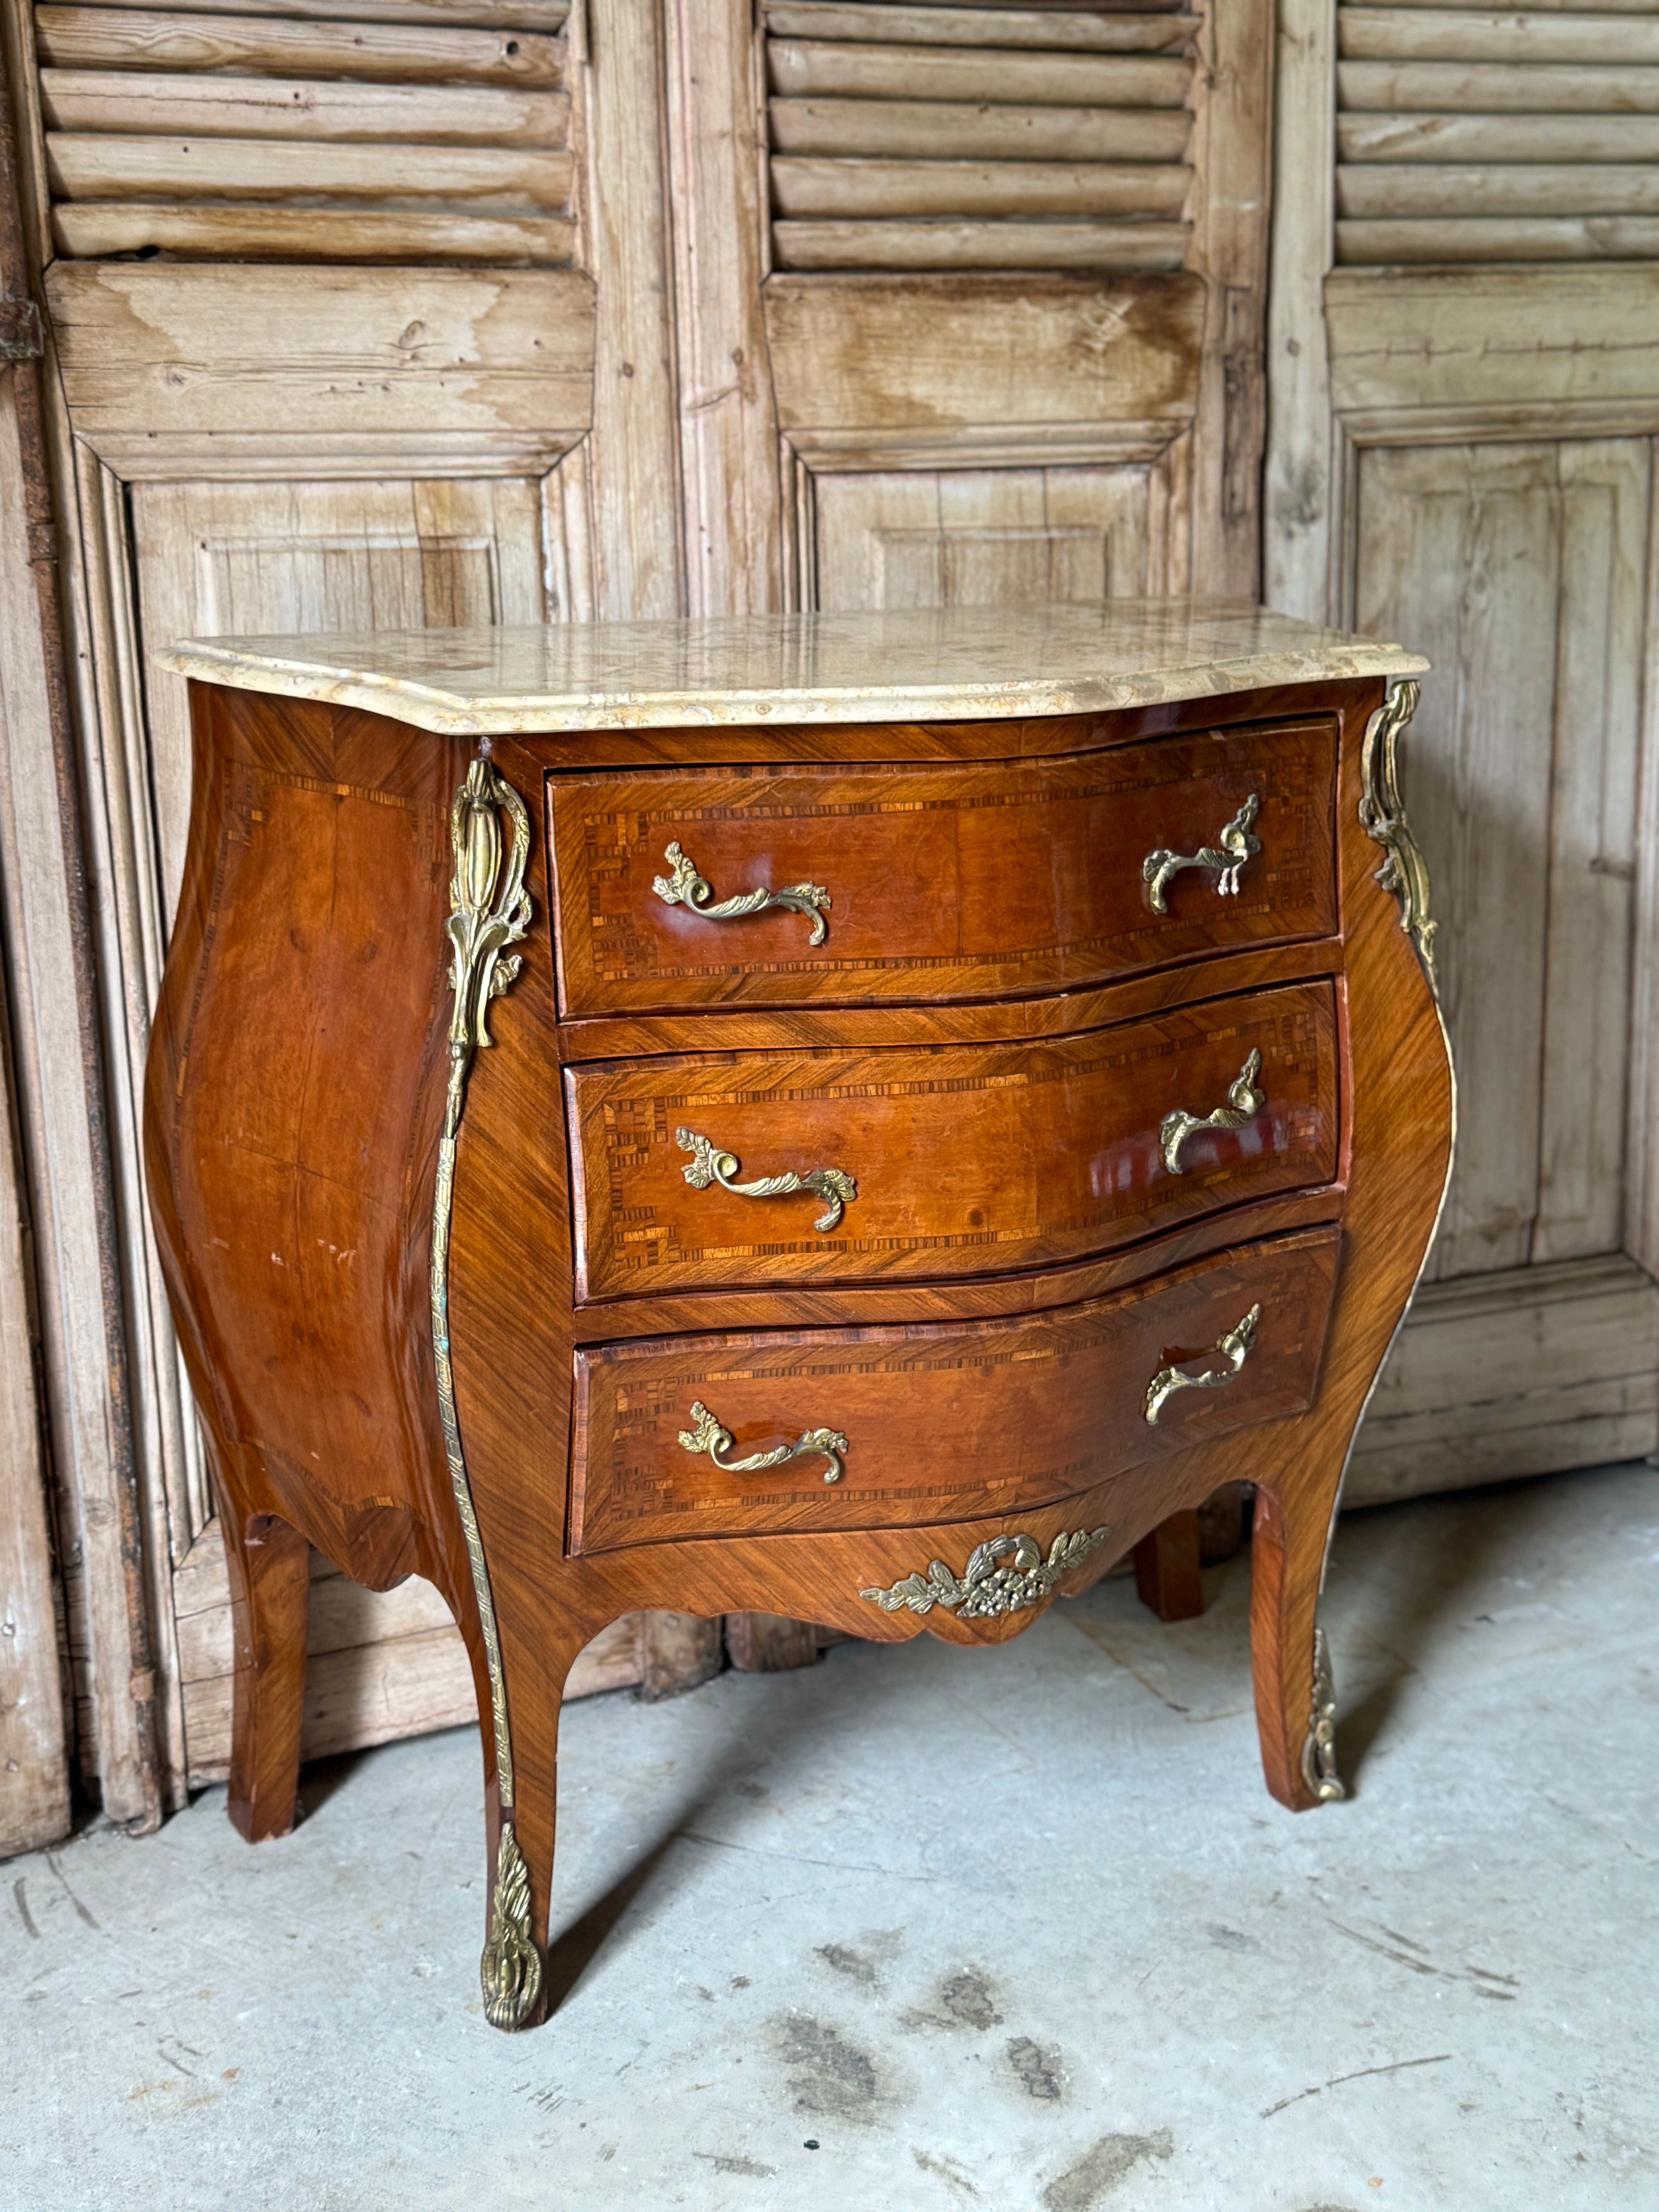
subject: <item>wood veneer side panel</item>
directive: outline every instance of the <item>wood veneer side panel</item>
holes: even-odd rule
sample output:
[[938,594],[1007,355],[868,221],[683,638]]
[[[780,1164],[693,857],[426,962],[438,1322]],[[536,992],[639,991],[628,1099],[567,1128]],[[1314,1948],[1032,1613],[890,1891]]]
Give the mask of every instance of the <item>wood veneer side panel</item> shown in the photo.
[[425,1259],[448,1012],[441,924],[447,910],[450,755],[460,748],[372,714],[192,686],[198,768],[185,878],[147,1073],[145,1154],[158,1245],[192,1384],[228,1479],[258,1489],[227,1504],[283,1516],[341,1567],[374,1586],[414,1568],[432,1576],[467,1627],[470,1588],[451,1571],[454,1527],[433,1390]]

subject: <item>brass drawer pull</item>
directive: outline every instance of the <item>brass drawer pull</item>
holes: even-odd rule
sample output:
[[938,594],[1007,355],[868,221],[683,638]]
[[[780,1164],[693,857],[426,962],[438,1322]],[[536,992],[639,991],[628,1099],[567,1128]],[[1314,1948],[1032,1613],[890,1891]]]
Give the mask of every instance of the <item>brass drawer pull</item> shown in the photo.
[[682,1170],[685,1182],[694,1189],[705,1189],[714,1183],[736,1195],[760,1199],[786,1195],[806,1189],[825,1203],[826,1210],[813,1224],[819,1232],[831,1231],[841,1223],[844,1206],[857,1197],[857,1185],[853,1176],[835,1167],[814,1169],[803,1175],[793,1171],[740,1184],[731,1180],[741,1167],[738,1156],[716,1147],[709,1139],[684,1127],[675,1132],[679,1148],[693,1155],[692,1162]]
[[1166,1168],[1172,1176],[1184,1173],[1178,1158],[1187,1138],[1204,1129],[1232,1130],[1243,1127],[1265,1104],[1265,1094],[1255,1086],[1261,1067],[1261,1052],[1253,1048],[1228,1093],[1228,1103],[1203,1117],[1182,1109],[1173,1110],[1164,1117],[1159,1130]]
[[701,1401],[694,1401],[690,1411],[696,1428],[678,1434],[681,1445],[692,1455],[707,1454],[716,1466],[726,1472],[749,1472],[775,1467],[799,1455],[822,1455],[831,1463],[823,1480],[827,1485],[839,1481],[844,1473],[839,1455],[848,1449],[847,1436],[826,1428],[805,1431],[794,1443],[738,1460],[722,1459],[719,1455],[732,1447],[734,1439]]
[[1149,899],[1154,912],[1168,913],[1164,890],[1173,877],[1184,869],[1200,867],[1218,871],[1216,891],[1221,896],[1237,894],[1240,871],[1261,848],[1260,841],[1250,832],[1260,809],[1260,798],[1252,794],[1220,832],[1218,846],[1202,848],[1194,855],[1181,855],[1168,848],[1156,848],[1146,855],[1142,865],[1143,879],[1149,887]]
[[653,878],[653,888],[657,896],[671,906],[682,903],[705,918],[719,920],[735,919],[775,907],[790,908],[811,918],[810,945],[823,943],[828,927],[823,911],[832,904],[829,890],[810,881],[774,890],[763,886],[711,906],[712,889],[677,842],[671,842],[664,852],[672,871],[671,876]]
[[1187,1388],[1218,1388],[1231,1382],[1242,1370],[1252,1346],[1261,1310],[1259,1304],[1253,1305],[1241,1321],[1218,1340],[1214,1348],[1227,1362],[1225,1370],[1207,1370],[1194,1375],[1175,1365],[1161,1369],[1146,1388],[1144,1407],[1145,1417],[1149,1425],[1156,1425],[1164,1404],[1174,1394]]

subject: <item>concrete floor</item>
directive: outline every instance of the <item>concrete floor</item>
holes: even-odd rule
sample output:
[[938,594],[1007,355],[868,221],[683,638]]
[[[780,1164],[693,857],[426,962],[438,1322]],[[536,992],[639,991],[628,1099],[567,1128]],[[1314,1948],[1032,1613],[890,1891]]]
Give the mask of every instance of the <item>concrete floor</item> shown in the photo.
[[308,1777],[309,1818],[292,1838],[250,1850],[230,1831],[216,1790],[144,1842],[105,1832],[5,1867],[0,1950],[11,2008],[0,2098],[0,2203],[10,2212],[143,2205],[161,2212],[440,2212],[440,2208],[696,2208],[696,2212],[1532,2212],[1659,2207],[1659,2094],[1654,2069],[1659,1838],[1659,1472],[1637,1465],[1357,1515],[1340,1532],[1327,1599],[1352,1802],[1291,1817],[1267,1799],[1257,1769],[1246,1648],[1247,1561],[1213,1571],[1205,1619],[1162,1628],[1116,1580],[997,1651],[842,1646],[808,1674],[723,1679],[687,1699],[652,1709],[618,1694],[574,1706],[564,1723],[556,2019],[520,2039],[484,2027],[476,1985],[483,1873],[477,1743],[465,1732],[389,1747]]

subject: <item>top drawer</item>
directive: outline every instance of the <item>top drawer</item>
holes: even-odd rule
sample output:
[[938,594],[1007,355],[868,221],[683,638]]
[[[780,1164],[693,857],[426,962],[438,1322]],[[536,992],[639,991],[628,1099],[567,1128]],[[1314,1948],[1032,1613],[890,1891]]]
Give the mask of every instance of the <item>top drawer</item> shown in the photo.
[[1084,755],[990,763],[850,767],[759,766],[548,775],[561,1010],[567,1016],[723,1006],[781,1006],[989,995],[1080,986],[1222,950],[1325,935],[1336,928],[1334,827],[1335,724],[1325,716],[1188,738],[1160,739]]

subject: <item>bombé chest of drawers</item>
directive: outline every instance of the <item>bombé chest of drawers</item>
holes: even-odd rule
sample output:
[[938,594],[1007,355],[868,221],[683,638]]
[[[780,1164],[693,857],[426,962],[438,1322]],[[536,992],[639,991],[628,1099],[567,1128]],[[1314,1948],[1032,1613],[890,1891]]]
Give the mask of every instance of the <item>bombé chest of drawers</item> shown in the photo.
[[188,860],[150,1058],[146,1140],[152,1209],[222,1507],[238,1632],[231,1814],[252,1838],[290,1824],[297,1774],[308,1544],[371,1587],[422,1573],[443,1592],[468,1642],[483,1721],[492,1879],[483,1973],[488,2016],[507,2028],[538,2017],[552,1872],[558,1705],[574,1656],[608,1621],[640,1607],[788,1614],[874,1638],[1003,1639],[1225,1481],[1255,1484],[1252,1658],[1267,1786],[1297,1808],[1337,1795],[1331,1683],[1315,1614],[1326,1542],[1351,1436],[1427,1249],[1450,1156],[1451,1080],[1435,997],[1425,878],[1397,793],[1395,749],[1423,664],[1404,651],[1224,603],[1122,602],[1040,610],[234,641],[183,645],[161,658],[192,679],[196,779]]

